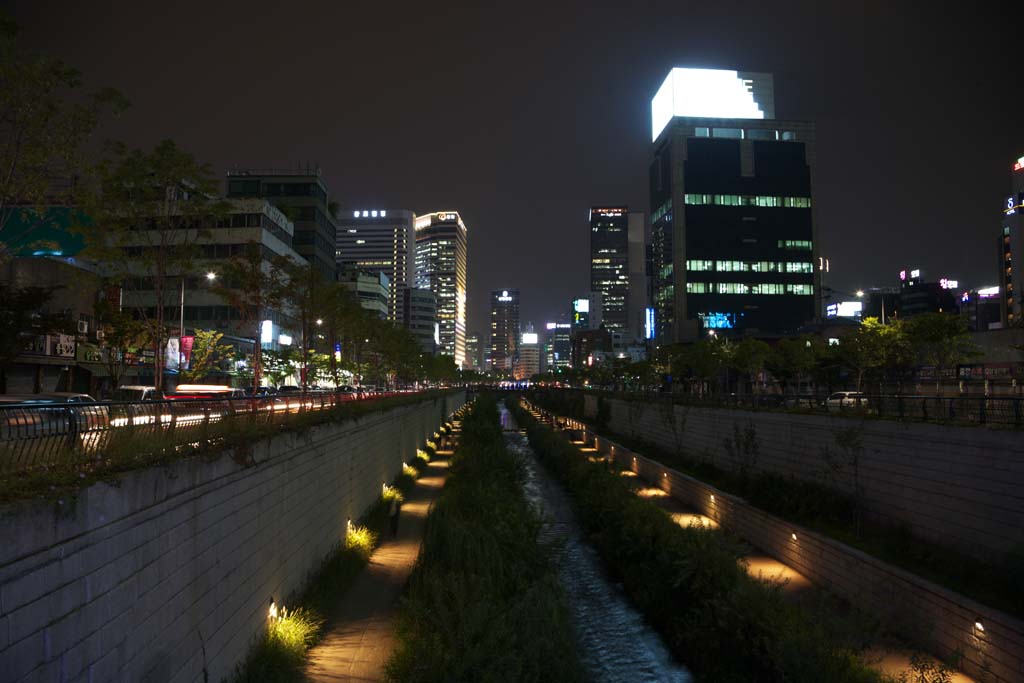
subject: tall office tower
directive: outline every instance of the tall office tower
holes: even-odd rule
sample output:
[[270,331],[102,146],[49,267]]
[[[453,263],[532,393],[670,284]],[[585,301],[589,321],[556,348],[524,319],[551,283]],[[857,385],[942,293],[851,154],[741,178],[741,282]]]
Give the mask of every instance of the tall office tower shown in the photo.
[[452,356],[457,367],[464,368],[465,354],[467,284],[467,228],[457,211],[446,211],[417,216],[414,223],[416,240],[415,265],[417,288],[431,290],[437,299],[437,310],[439,329],[439,353]]
[[999,242],[1000,289],[1002,293],[1001,312],[1001,321],[1004,328],[1016,324],[1024,317],[1024,299],[1019,292],[1015,292],[1012,265],[1012,253],[1024,254],[1024,157],[1020,157],[1013,165],[1012,178],[1012,194],[1005,200]]
[[335,279],[336,268],[335,257],[336,228],[335,219],[329,208],[329,196],[319,168],[307,166],[293,170],[272,169],[268,170],[246,169],[229,171],[227,175],[227,196],[231,198],[254,197],[264,198],[291,218],[295,229],[293,243],[293,248],[329,280]]
[[415,248],[414,215],[411,211],[387,209],[351,209],[340,211],[338,215],[335,257],[339,270],[349,269],[386,274],[391,284],[389,302],[388,319],[400,324],[403,316],[403,290],[414,285],[415,279]]
[[490,334],[490,346],[489,350],[490,368],[497,371],[512,371],[516,359],[520,337],[520,294],[517,288],[491,291]]
[[546,327],[547,337],[545,343],[545,356],[546,366],[553,371],[558,368],[566,368],[571,367],[571,324],[566,322],[547,322]]
[[513,375],[516,380],[526,380],[544,371],[543,355],[538,333],[534,332],[531,325],[528,331],[522,333],[518,341],[518,352],[513,371]]
[[693,340],[706,330],[767,335],[790,333],[815,317],[820,308],[820,289],[817,285],[817,239],[811,199],[811,173],[814,163],[814,126],[810,122],[775,120],[772,75],[721,70],[675,68],[670,72],[651,102],[653,159],[650,169],[650,196],[657,338],[663,343]]
[[590,288],[592,292],[601,292],[604,324],[607,329],[624,332],[629,328],[628,304],[627,299],[629,287],[629,241],[628,208],[624,206],[594,207],[590,209]]
[[598,292],[592,292],[585,297],[579,297],[572,300],[572,327],[575,329],[588,329],[592,330],[600,328],[603,324],[602,311],[602,295]]
[[630,341],[646,338],[645,330],[647,317],[647,308],[649,307],[647,274],[646,269],[647,233],[646,214],[639,212],[628,212],[628,292],[627,301],[628,323],[627,330]]
[[480,333],[475,332],[467,335],[466,342],[466,349],[465,368],[476,371],[482,372],[486,369],[483,360],[483,348],[482,337]]
[[409,331],[418,342],[424,351],[432,354],[436,353],[438,340],[438,331],[436,298],[430,290],[405,287],[402,291],[401,297],[402,303],[402,311],[401,322]]

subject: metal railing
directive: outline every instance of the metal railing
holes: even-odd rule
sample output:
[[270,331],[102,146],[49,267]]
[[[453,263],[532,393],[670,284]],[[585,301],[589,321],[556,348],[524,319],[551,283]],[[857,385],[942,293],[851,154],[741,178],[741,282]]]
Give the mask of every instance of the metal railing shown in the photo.
[[913,395],[863,395],[857,398],[830,399],[829,395],[786,395],[780,394],[712,395],[678,394],[655,392],[626,392],[594,391],[600,395],[653,402],[669,401],[683,405],[732,408],[759,411],[768,410],[924,422],[1019,428],[1024,428],[1024,396],[935,396]]
[[308,393],[285,397],[184,399],[137,402],[60,403],[0,405],[0,474],[58,465],[66,465],[100,460],[110,456],[111,450],[119,446],[124,450],[169,449],[207,444],[229,435],[232,430],[262,425],[287,424],[301,414],[328,411],[357,401],[364,402],[394,396],[398,392],[381,392],[369,396],[335,393]]

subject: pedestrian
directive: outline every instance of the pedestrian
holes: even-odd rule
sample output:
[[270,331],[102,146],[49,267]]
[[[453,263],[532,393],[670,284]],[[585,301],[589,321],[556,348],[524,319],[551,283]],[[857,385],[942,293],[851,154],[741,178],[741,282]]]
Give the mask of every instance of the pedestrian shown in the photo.
[[391,533],[392,538],[397,538],[400,508],[400,504],[397,497],[392,497],[389,510],[389,514]]

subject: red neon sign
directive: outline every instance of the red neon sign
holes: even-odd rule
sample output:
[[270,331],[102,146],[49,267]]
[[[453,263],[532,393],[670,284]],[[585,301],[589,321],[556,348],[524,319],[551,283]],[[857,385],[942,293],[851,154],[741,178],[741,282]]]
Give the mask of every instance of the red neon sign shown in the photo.
[[1013,169],[1015,171],[1019,171],[1024,170],[1024,157],[1020,157],[1015,163]]

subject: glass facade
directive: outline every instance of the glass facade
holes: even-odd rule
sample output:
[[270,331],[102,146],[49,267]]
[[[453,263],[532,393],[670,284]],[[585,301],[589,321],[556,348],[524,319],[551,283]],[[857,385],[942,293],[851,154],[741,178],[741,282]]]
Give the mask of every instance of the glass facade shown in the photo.
[[453,357],[457,366],[463,367],[465,360],[467,279],[467,228],[457,212],[438,212],[415,218],[415,259],[416,288],[432,290],[436,298],[439,333],[439,352]]
[[607,329],[625,332],[628,326],[627,304],[629,284],[628,233],[628,208],[624,206],[611,207],[595,207],[590,210],[590,270],[591,280],[590,291],[602,293],[603,323]]

